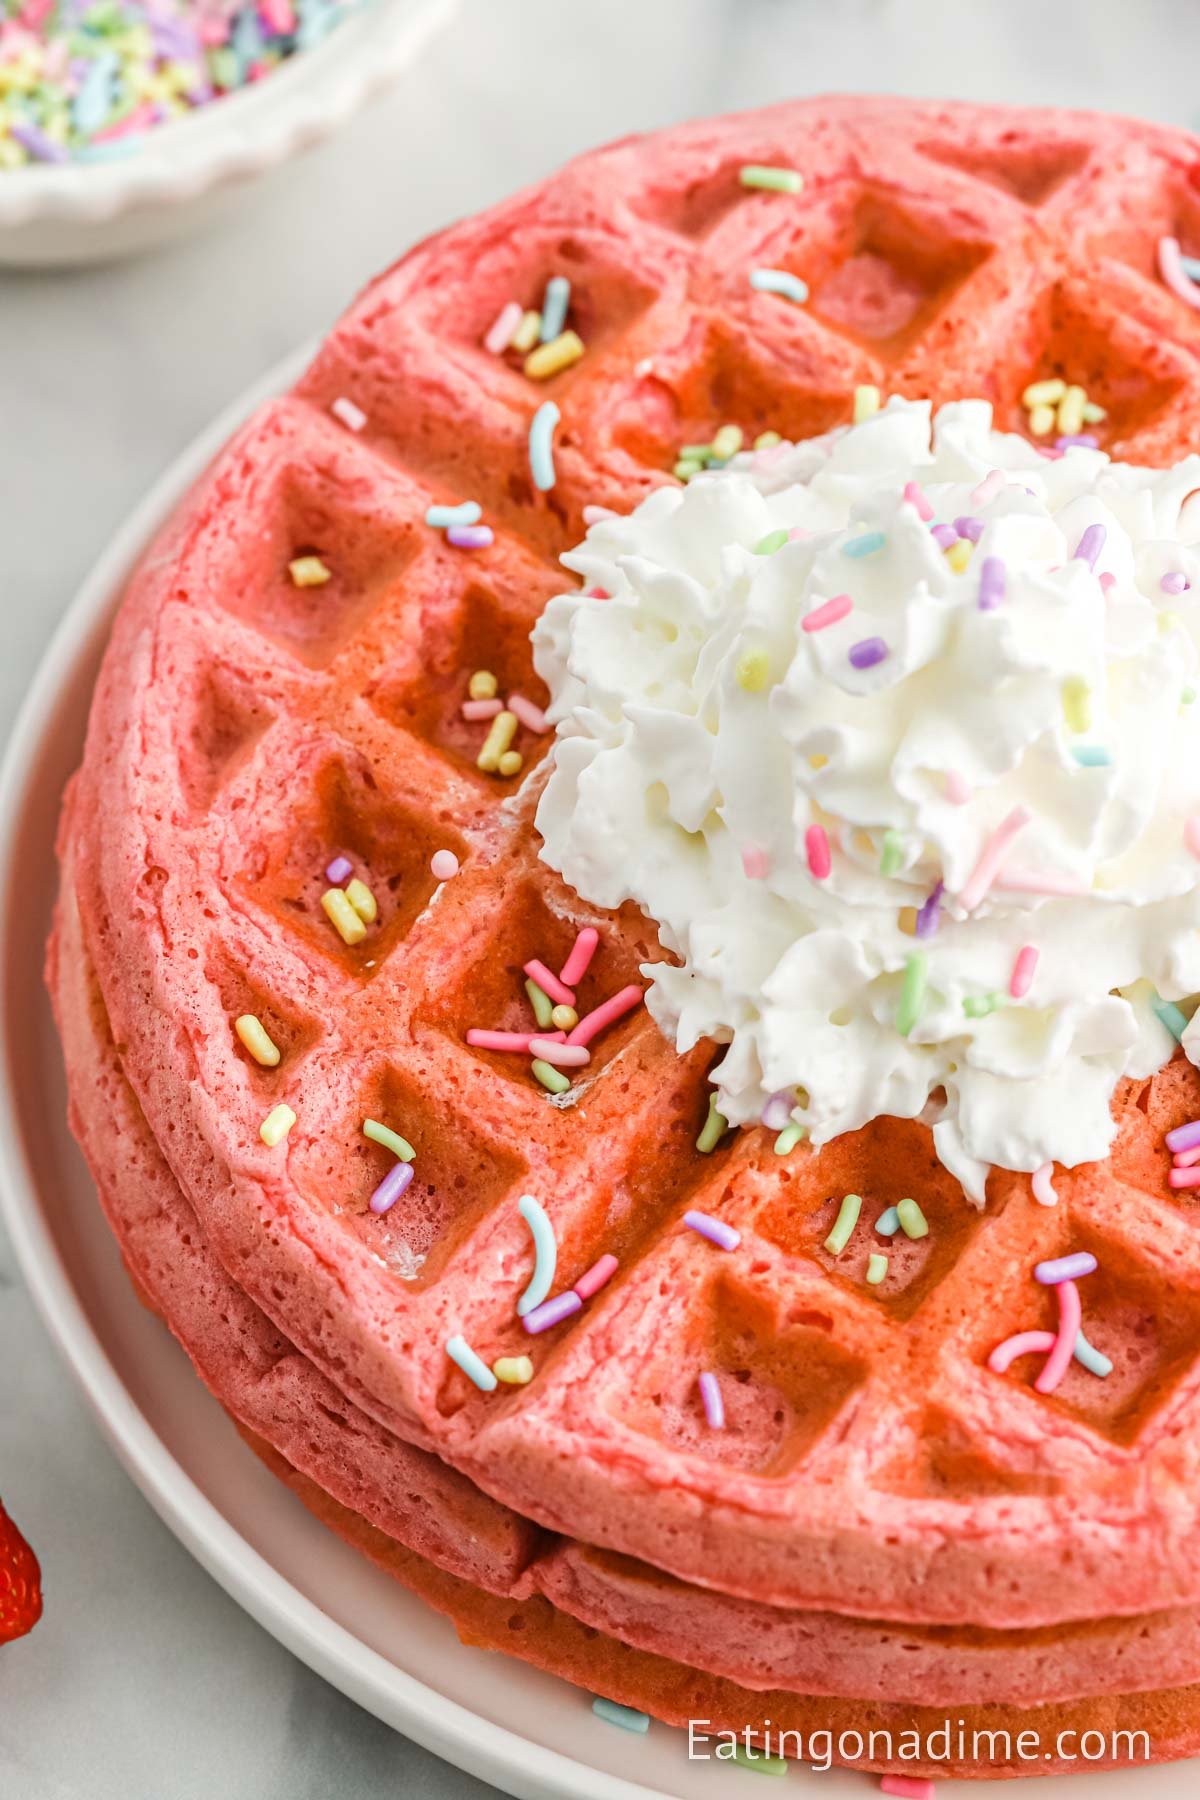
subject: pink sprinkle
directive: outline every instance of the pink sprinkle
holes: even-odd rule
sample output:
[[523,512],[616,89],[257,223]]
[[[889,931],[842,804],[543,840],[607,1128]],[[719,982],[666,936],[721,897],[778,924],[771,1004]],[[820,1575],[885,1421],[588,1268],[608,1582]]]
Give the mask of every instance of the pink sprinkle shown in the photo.
[[1102,571],[1097,578],[1100,586],[1107,596],[1116,585],[1116,576],[1110,571]]
[[580,1067],[590,1062],[590,1051],[584,1046],[571,1045],[553,1038],[530,1035],[529,1046],[530,1054],[556,1067]]
[[621,516],[615,510],[595,503],[583,506],[582,515],[584,524],[589,527],[595,524]]
[[1024,893],[1049,897],[1078,897],[1091,892],[1085,884],[1070,876],[1052,871],[1036,871],[1009,865],[997,874],[992,885],[1003,891]]
[[559,978],[567,988],[575,988],[586,973],[599,942],[599,933],[594,927],[588,926],[580,930],[571,951],[562,968]]
[[698,1383],[707,1423],[711,1429],[720,1430],[725,1427],[725,1411],[720,1388],[715,1374],[705,1371],[698,1376]]
[[469,699],[463,702],[461,710],[464,719],[473,722],[492,719],[503,710],[502,702],[496,698],[489,699]]
[[953,805],[962,805],[968,803],[972,796],[972,788],[960,771],[948,770],[944,774],[945,792],[947,800]]
[[971,493],[969,504],[973,507],[978,507],[987,503],[1005,484],[1005,473],[999,469],[992,469]]
[[1178,1168],[1190,1168],[1200,1162],[1200,1145],[1198,1145],[1173,1155],[1173,1165]]
[[960,904],[970,912],[982,900],[998,873],[1002,862],[1015,838],[1030,820],[1032,814],[1023,806],[1014,807],[986,841],[973,871],[958,896]]
[[806,615],[801,622],[802,629],[807,632],[813,632],[825,629],[845,617],[851,612],[853,605],[851,597],[847,594],[842,594],[832,598]]
[[362,432],[367,422],[367,414],[347,397],[339,396],[331,403],[330,412],[355,433]]
[[798,526],[794,526],[788,530],[788,540],[793,542],[807,539],[812,535],[810,531],[805,528]]
[[154,107],[146,101],[123,119],[92,134],[92,143],[99,143],[115,141],[136,133],[154,123]]
[[824,828],[816,823],[807,828],[805,836],[806,850],[809,870],[814,879],[823,880],[830,876],[832,866],[830,846],[827,834]]
[[1052,1184],[1053,1162],[1047,1161],[1034,1170],[1031,1177],[1031,1188],[1035,1199],[1041,1206],[1053,1206],[1057,1204],[1058,1196]]
[[585,1301],[591,1298],[603,1288],[616,1272],[619,1265],[617,1257],[606,1252],[573,1286],[573,1290],[581,1300]]
[[544,734],[550,729],[543,711],[519,693],[514,693],[509,696],[507,704],[508,708],[528,730],[540,735]]
[[460,870],[460,862],[455,853],[447,849],[440,849],[433,854],[430,865],[431,872],[437,881],[443,882],[453,879]]
[[1179,243],[1175,236],[1165,235],[1158,242],[1158,263],[1160,275],[1167,286],[1189,306],[1200,310],[1200,287],[1190,280],[1183,267]]
[[499,355],[509,348],[512,339],[523,317],[523,310],[519,302],[512,300],[503,306],[484,338],[484,348],[493,355]]
[[913,506],[922,520],[928,522],[934,516],[934,509],[918,484],[914,481],[910,481],[904,485],[903,499]]
[[989,1354],[988,1367],[993,1373],[1004,1374],[1014,1361],[1025,1355],[1049,1352],[1054,1346],[1056,1339],[1052,1332],[1041,1330],[1033,1330],[1011,1336]]
[[643,990],[634,983],[624,988],[584,1016],[568,1035],[566,1041],[570,1044],[588,1044],[602,1031],[641,1004],[643,999]]
[[936,1791],[934,1783],[927,1779],[888,1774],[882,1777],[880,1785],[882,1793],[898,1797],[898,1800],[934,1800]]
[[[477,1028],[470,1028],[466,1034],[466,1041],[471,1046],[500,1052],[529,1053],[532,1038],[539,1033],[520,1033]],[[547,1042],[564,1042],[565,1033],[558,1032],[551,1034],[542,1034]]]
[[532,979],[555,1003],[570,1006],[574,1006],[575,994],[544,963],[537,959],[532,959],[524,965],[524,973]]
[[1078,1289],[1074,1281],[1067,1280],[1057,1284],[1056,1291],[1059,1307],[1059,1327],[1054,1346],[1034,1384],[1038,1392],[1048,1394],[1055,1391],[1069,1368],[1082,1322],[1082,1309]]
[[1200,1165],[1193,1167],[1173,1167],[1168,1174],[1168,1185],[1173,1189],[1179,1190],[1200,1187]]
[[760,848],[751,846],[742,850],[742,863],[745,876],[751,880],[765,880],[769,872],[769,859],[766,851]]
[[1184,838],[1187,849],[1195,858],[1200,859],[1200,815],[1191,815],[1184,824]]
[[1024,945],[1019,952],[1015,960],[1009,986],[1010,995],[1015,998],[1023,998],[1029,991],[1037,965],[1039,956],[1038,949],[1032,945]]
[[595,585],[585,590],[585,597],[594,598],[604,600],[609,599],[612,597],[609,591],[597,585]]

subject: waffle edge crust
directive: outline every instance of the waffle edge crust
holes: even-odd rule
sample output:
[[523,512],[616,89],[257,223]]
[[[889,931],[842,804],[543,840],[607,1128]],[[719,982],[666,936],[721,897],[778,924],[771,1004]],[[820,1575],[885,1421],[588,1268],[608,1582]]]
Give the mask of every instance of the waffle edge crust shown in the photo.
[[[1126,459],[1170,463],[1190,450],[1200,416],[1200,319],[1155,278],[1157,239],[1200,233],[1199,145],[1187,135],[1086,115],[830,99],[684,128],[585,156],[543,186],[425,243],[364,293],[292,393],[262,408],[218,459],[141,562],[115,625],[60,836],[65,881],[49,964],[79,1134],[134,1278],[222,1401],[313,1509],[454,1619],[464,1637],[503,1647],[664,1718],[794,1718],[934,1705],[1151,1722],[1157,1757],[1197,1750],[1200,1253],[1195,1202],[1167,1191],[1163,1132],[1200,1112],[1195,1074],[1183,1060],[1118,1094],[1112,1158],[1056,1176],[1057,1209],[1032,1206],[1025,1178],[995,1173],[982,1216],[967,1206],[917,1123],[889,1120],[781,1162],[757,1132],[696,1155],[710,1051],[679,1059],[640,1012],[606,1035],[569,1105],[553,1105],[521,1064],[465,1045],[470,1024],[515,1025],[525,959],[562,960],[581,924],[600,928],[591,1006],[657,954],[648,921],[595,913],[538,862],[532,757],[520,781],[480,775],[458,708],[472,666],[541,701],[526,639],[591,502],[627,511],[723,422],[800,437],[846,421],[857,384],[939,401],[982,394],[1015,430],[1028,381],[1061,373],[1106,406],[1102,445]],[[1083,1246],[1101,1261],[1089,1314],[1115,1366],[1107,1383],[1075,1370],[1051,1397],[985,1368],[990,1346],[1037,1319],[1032,1264]],[[481,1395],[445,1358],[445,1339],[458,1330],[490,1361],[528,1349],[514,1306],[530,1272],[520,1193],[545,1203],[559,1243],[559,1287],[614,1250],[621,1274],[576,1317],[538,1339],[530,1387]],[[504,301],[535,299],[552,273],[568,274],[586,356],[544,385],[479,346]],[[821,1248],[843,1192],[888,1204],[914,1194],[932,1225],[884,1297]],[[321,912],[322,869],[337,848],[367,872],[380,914],[361,946],[344,946]],[[364,1116],[392,1118],[417,1149],[414,1182],[384,1219],[366,1208],[387,1161],[359,1132]],[[423,525],[428,504],[478,498],[496,542],[465,554]],[[528,477],[528,422],[546,397],[561,407],[554,488],[539,494]],[[705,1432],[693,1388],[702,1367],[728,1371],[735,1402],[720,1440]],[[283,1053],[277,1069],[256,1066],[230,1028],[243,1011],[263,1016]],[[748,288],[752,266],[795,268],[811,288],[805,308]],[[743,1234],[734,1258],[679,1229],[689,1205],[720,1216]],[[747,162],[800,169],[800,195],[747,192],[736,177]],[[257,1127],[280,1101],[298,1115],[286,1144],[267,1149]],[[333,573],[321,588],[295,588],[287,565],[315,553]],[[434,849],[454,849],[463,873],[440,888],[428,870]],[[328,409],[346,395],[367,415],[353,434]]]

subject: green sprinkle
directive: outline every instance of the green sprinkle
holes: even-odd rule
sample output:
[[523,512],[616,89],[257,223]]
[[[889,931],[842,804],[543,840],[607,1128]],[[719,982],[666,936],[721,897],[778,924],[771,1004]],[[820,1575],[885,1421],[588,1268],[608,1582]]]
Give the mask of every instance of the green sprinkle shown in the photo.
[[379,1122],[368,1118],[363,1121],[362,1128],[364,1136],[390,1150],[402,1161],[409,1162],[415,1160],[416,1152],[407,1140]]
[[707,1118],[696,1141],[696,1150],[703,1154],[712,1153],[720,1139],[728,1128],[728,1120],[718,1111],[716,1095],[710,1096]]
[[889,1259],[881,1253],[873,1252],[869,1257],[866,1278],[867,1283],[871,1285],[879,1285],[884,1279],[887,1273],[889,1265]]
[[773,1148],[775,1156],[786,1156],[804,1137],[806,1128],[799,1124],[790,1124],[782,1130],[776,1139]]
[[1004,997],[998,990],[981,995],[965,997],[962,1003],[964,1012],[968,1017],[977,1018],[987,1016],[1003,1004]]
[[694,459],[682,458],[675,463],[673,470],[674,475],[679,479],[686,482],[702,471],[704,465]]
[[913,952],[906,960],[900,999],[895,1018],[895,1027],[900,1035],[907,1037],[919,1018],[925,997],[927,977],[927,956],[922,952]]
[[1162,999],[1156,992],[1152,997],[1151,1004],[1153,1010],[1160,1021],[1176,1040],[1180,1041],[1188,1022],[1186,1016],[1176,1004]]
[[890,1206],[882,1213],[875,1224],[875,1232],[891,1238],[900,1228],[900,1222],[896,1206]]
[[914,1240],[923,1238],[929,1233],[929,1225],[918,1203],[913,1198],[905,1198],[898,1203],[896,1210],[900,1226],[908,1238]]
[[569,1079],[558,1069],[541,1059],[533,1059],[530,1066],[535,1078],[551,1093],[557,1095],[567,1091],[571,1085]]
[[740,169],[739,178],[742,186],[748,188],[793,193],[801,191],[804,179],[799,172],[788,168],[754,164],[747,164]]
[[1185,705],[1189,705],[1193,703],[1196,697],[1196,689],[1191,686],[1185,686],[1181,692],[1181,704]]
[[888,829],[883,836],[880,869],[881,876],[889,877],[895,874],[901,866],[903,854],[903,843],[900,833],[894,829]]
[[727,460],[739,452],[743,446],[744,436],[741,428],[732,424],[725,424],[717,431],[709,448],[712,457],[722,460]]
[[707,444],[695,444],[682,446],[678,453],[681,460],[695,461],[704,464],[710,461],[713,453],[711,443]]
[[760,1774],[778,1777],[786,1775],[788,1768],[788,1763],[786,1759],[748,1750],[740,1745],[736,1745],[733,1752],[732,1760],[738,1765]]
[[770,675],[770,660],[768,652],[763,649],[746,650],[737,662],[735,674],[738,685],[745,691],[755,693],[764,691],[768,686]]
[[754,554],[764,556],[773,554],[782,548],[788,541],[789,534],[787,528],[778,528],[765,535],[754,547]]
[[862,1204],[862,1197],[853,1193],[848,1193],[843,1198],[837,1219],[832,1230],[826,1239],[824,1247],[833,1257],[839,1255],[846,1246],[857,1224]]
[[552,1029],[552,1023],[553,1002],[540,986],[531,979],[526,979],[524,983],[525,990],[530,1001],[538,1027],[542,1030]]
[[592,1709],[595,1715],[609,1723],[627,1731],[643,1734],[647,1732],[650,1720],[648,1715],[607,1699],[599,1697],[594,1699]]
[[767,430],[757,436],[752,447],[757,451],[772,448],[783,441],[781,434],[773,430]]

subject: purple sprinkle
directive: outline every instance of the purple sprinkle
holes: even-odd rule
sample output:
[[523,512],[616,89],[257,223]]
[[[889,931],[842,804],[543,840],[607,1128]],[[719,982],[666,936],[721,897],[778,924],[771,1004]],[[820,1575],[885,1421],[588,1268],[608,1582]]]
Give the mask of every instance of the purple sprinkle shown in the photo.
[[68,160],[67,150],[31,121],[19,121],[9,126],[10,135],[25,148],[34,160],[49,163],[62,163]]
[[978,606],[980,610],[994,610],[1005,597],[1006,587],[1006,566],[1002,559],[994,556],[987,556],[981,561]]
[[734,1251],[742,1241],[740,1232],[708,1214],[694,1209],[686,1212],[683,1216],[684,1224],[722,1249],[728,1251]]
[[1178,571],[1172,571],[1163,575],[1160,582],[1160,587],[1163,592],[1174,595],[1187,591],[1190,585],[1185,575]]
[[330,862],[325,871],[326,879],[334,886],[341,886],[352,875],[353,866],[350,860],[343,855],[339,855]]
[[984,522],[976,516],[964,515],[954,520],[954,528],[960,539],[964,539],[977,544],[984,530]]
[[1106,542],[1106,529],[1103,524],[1095,523],[1086,528],[1075,551],[1075,559],[1083,561],[1092,570]]
[[1060,452],[1077,446],[1096,450],[1099,446],[1097,437],[1093,434],[1086,433],[1059,436],[1055,441],[1054,448]]
[[940,918],[940,902],[944,889],[944,882],[939,879],[926,900],[918,911],[915,924],[915,935],[920,938],[928,938],[936,933]]
[[725,1414],[723,1400],[716,1376],[712,1373],[705,1371],[698,1376],[698,1384],[708,1425],[715,1430],[722,1430],[725,1425]]
[[494,532],[490,526],[479,524],[474,525],[458,525],[449,527],[446,532],[446,540],[453,546],[466,549],[484,548],[490,546],[494,540]]
[[1034,1269],[1035,1280],[1044,1285],[1055,1285],[1086,1276],[1096,1271],[1098,1264],[1094,1255],[1089,1252],[1078,1252],[1061,1258],[1038,1263]]
[[795,1098],[790,1090],[782,1090],[772,1094],[765,1104],[760,1115],[762,1125],[770,1130],[781,1131],[787,1127]]
[[369,1204],[371,1212],[381,1215],[389,1211],[413,1180],[414,1170],[411,1163],[398,1161],[392,1167],[371,1196]]
[[950,548],[957,540],[957,534],[953,527],[944,523],[937,523],[930,528],[930,535],[942,550]]
[[881,637],[872,637],[861,640],[852,646],[848,654],[850,663],[857,669],[866,669],[883,661],[888,656],[888,647]]
[[1165,1141],[1167,1149],[1175,1154],[1191,1149],[1200,1143],[1200,1118],[1174,1129],[1166,1134]]
[[582,1310],[583,1300],[572,1289],[567,1289],[525,1314],[522,1321],[526,1332],[532,1336],[547,1330]]

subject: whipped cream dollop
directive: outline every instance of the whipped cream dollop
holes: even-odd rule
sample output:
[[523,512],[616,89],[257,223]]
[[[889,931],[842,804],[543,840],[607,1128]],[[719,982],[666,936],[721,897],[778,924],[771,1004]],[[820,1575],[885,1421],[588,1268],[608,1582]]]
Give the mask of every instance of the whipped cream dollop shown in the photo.
[[[1168,1061],[1200,990],[1200,700],[1194,699],[1200,615],[1200,456],[1163,471],[1117,463],[1085,445],[1048,457],[1018,436],[995,432],[989,404],[971,399],[940,409],[896,399],[860,424],[752,456],[652,495],[629,516],[603,518],[565,560],[584,588],[551,601],[533,635],[536,668],[550,689],[558,734],[537,816],[545,858],[583,897],[608,908],[632,899],[656,922],[667,960],[646,965],[649,1010],[682,1052],[704,1036],[727,1046],[712,1076],[729,1123],[803,1123],[816,1146],[882,1115],[930,1118],[938,1155],[978,1201],[991,1164],[1018,1171],[1104,1158],[1114,1137],[1110,1100],[1119,1077],[1148,1075]],[[1182,1031],[1185,1051],[1200,1045],[1200,1019]]]

